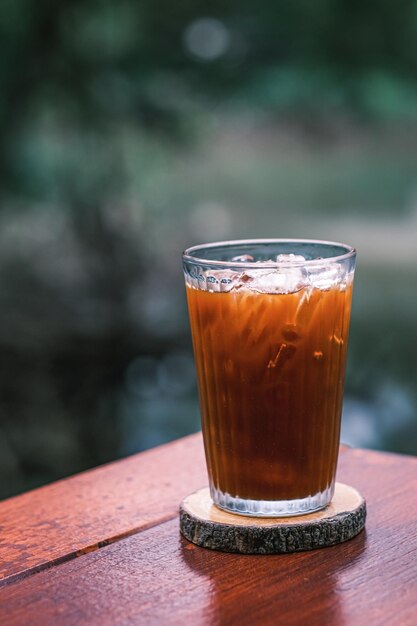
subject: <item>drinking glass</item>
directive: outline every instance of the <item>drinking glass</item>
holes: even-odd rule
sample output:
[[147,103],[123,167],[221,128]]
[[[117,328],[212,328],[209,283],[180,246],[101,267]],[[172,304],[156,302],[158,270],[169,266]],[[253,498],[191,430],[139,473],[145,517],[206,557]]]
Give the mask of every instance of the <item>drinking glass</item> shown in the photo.
[[338,456],[346,358],[356,251],[348,245],[324,241],[285,239],[257,239],[214,243],[188,248],[182,255],[198,383],[204,443],[211,496],[216,505],[231,512],[257,516],[287,516],[305,514],[325,507],[333,496]]

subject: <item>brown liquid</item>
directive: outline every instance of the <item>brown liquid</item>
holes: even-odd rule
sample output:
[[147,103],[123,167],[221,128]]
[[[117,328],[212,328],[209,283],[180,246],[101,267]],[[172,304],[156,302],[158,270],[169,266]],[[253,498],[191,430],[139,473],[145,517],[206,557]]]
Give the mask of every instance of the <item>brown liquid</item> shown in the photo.
[[214,487],[235,497],[259,500],[288,500],[306,497],[325,490],[333,483],[336,469],[340,431],[340,424],[352,286],[343,291],[336,287],[324,292],[314,288],[309,295],[305,289],[293,294],[266,294],[242,290],[219,293],[187,288],[187,293],[199,388],[204,440],[209,476]]

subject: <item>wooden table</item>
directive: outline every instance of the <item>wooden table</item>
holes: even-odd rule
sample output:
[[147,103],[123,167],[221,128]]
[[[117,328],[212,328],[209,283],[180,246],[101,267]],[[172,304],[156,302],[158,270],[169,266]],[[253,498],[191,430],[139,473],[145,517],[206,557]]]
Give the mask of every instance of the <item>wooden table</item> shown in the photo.
[[367,530],[348,543],[308,553],[267,556],[241,556],[209,551],[190,544],[179,535],[177,509],[182,497],[207,483],[200,434],[184,439],[10,499],[0,503],[0,625],[73,625],[141,624],[286,625],[417,625],[417,458],[353,449],[343,449],[340,456],[338,479],[357,487],[368,500]]

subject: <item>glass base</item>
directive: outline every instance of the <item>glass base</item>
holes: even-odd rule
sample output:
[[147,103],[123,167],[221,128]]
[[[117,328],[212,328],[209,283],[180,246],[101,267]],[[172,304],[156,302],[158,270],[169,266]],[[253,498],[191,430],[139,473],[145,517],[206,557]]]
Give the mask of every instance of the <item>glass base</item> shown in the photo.
[[284,517],[304,515],[320,510],[326,507],[332,499],[334,491],[334,485],[323,491],[307,497],[298,499],[274,501],[270,500],[254,500],[235,497],[221,491],[213,487],[210,488],[211,496],[215,505],[229,512],[246,516],[261,517]]

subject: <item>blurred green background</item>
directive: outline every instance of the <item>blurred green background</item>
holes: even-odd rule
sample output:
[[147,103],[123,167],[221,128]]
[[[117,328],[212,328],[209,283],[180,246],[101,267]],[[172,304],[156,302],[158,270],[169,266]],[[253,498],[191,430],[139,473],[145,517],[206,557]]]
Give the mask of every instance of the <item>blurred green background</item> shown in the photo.
[[226,2],[126,0],[3,0],[0,6],[0,300],[1,393],[0,450],[0,498],[196,431],[200,421],[180,258],[183,247],[218,239],[270,236],[328,238],[356,245],[358,255],[342,439],[354,445],[417,454],[417,0],[295,0]]

